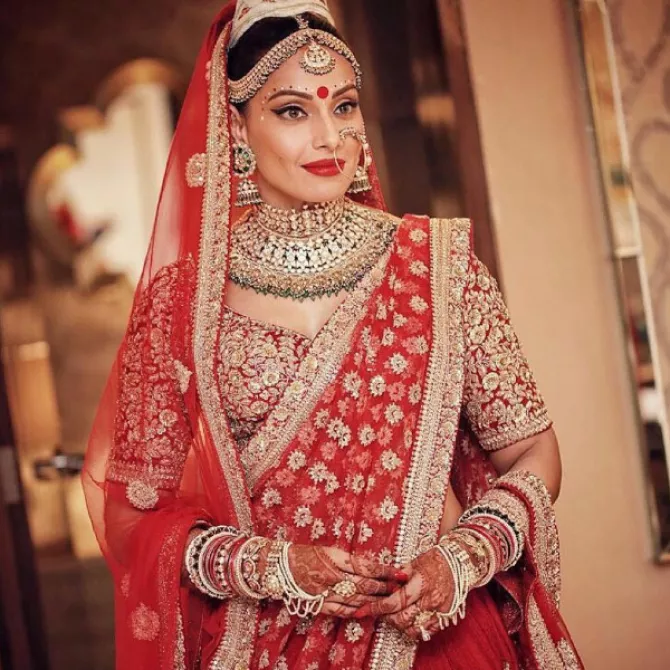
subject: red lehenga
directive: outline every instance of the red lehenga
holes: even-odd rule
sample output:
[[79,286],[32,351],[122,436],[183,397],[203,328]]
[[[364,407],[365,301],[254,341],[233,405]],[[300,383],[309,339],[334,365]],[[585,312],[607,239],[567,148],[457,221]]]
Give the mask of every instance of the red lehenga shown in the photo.
[[[470,596],[466,620],[420,646],[384,622],[343,620],[322,616],[307,622],[291,617],[279,603],[211,602],[188,587],[181,575],[187,533],[197,521],[231,525],[254,534],[333,546],[400,564],[436,541],[449,481],[465,507],[471,504],[489,487],[493,472],[484,450],[502,448],[551,426],[494,282],[472,253],[470,222],[408,217],[399,222],[392,247],[344,301],[314,340],[254,321],[223,307],[231,223],[235,218],[230,168],[231,152],[227,99],[226,48],[234,4],[223,9],[202,49],[175,136],[150,249],[128,329],[100,407],[88,451],[84,480],[90,513],[115,580],[117,667],[125,669],[367,669],[440,668],[452,670],[573,669],[582,667],[557,609],[559,588],[558,541],[550,502],[539,494],[531,500],[532,524],[522,564]],[[373,172],[374,189],[364,203],[388,217]]]

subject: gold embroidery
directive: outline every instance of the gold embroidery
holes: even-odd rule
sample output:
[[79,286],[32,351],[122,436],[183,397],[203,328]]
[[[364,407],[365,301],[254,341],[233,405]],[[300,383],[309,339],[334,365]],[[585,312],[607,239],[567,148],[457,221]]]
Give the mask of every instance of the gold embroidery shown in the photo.
[[175,372],[181,393],[184,394],[187,392],[190,382],[191,377],[193,373],[184,364],[177,360],[174,361]]
[[181,602],[176,605],[177,609],[177,636],[174,661],[174,670],[187,670],[186,665],[186,652],[184,630],[182,616],[180,609],[181,607]]
[[550,495],[543,481],[531,473],[519,471],[512,471],[501,477],[499,481],[506,486],[521,493],[523,497],[529,501],[533,512],[533,521],[532,534],[529,538],[538,571],[538,577],[558,608],[560,604],[561,581],[559,537],[555,513]]
[[[198,389],[202,408],[218,454],[220,466],[233,504],[236,524],[243,531],[253,533],[253,528],[250,498],[242,469],[239,464],[237,449],[220,402],[213,363],[218,331],[219,331],[228,257],[228,232],[231,200],[230,165],[228,92],[224,48],[231,30],[229,24],[219,37],[213,51],[210,78],[207,142],[207,174],[212,177],[205,182],[196,305],[194,317],[194,356]],[[231,670],[249,665],[253,648],[258,616],[258,605],[240,599],[229,600],[225,632],[211,665],[210,670]]]
[[158,614],[143,603],[141,603],[130,615],[130,622],[132,633],[134,638],[140,641],[154,641],[158,635],[160,628],[160,619]]
[[188,186],[193,188],[202,187],[205,185],[207,169],[207,156],[203,153],[195,153],[188,161],[186,167],[186,181]]
[[559,653],[563,661],[566,670],[582,670],[582,666],[579,661],[575,653],[573,646],[566,639],[562,639],[558,642],[557,646]]
[[[173,305],[179,298],[178,292],[190,282],[191,265],[174,263],[161,269],[137,302],[131,315],[125,347],[120,358],[119,383],[119,398],[115,420],[114,443],[106,476],[108,480],[129,485],[127,492],[129,501],[141,509],[151,509],[157,501],[156,489],[172,489],[178,486],[192,437],[182,398],[179,394],[174,372],[172,351]],[[151,375],[151,382],[142,382],[147,373]]]
[[158,491],[153,487],[140,480],[134,480],[127,485],[126,490],[126,496],[129,502],[136,508],[140,510],[149,510],[154,508],[158,502],[159,498]]
[[[318,359],[318,366],[308,365],[304,359],[300,365],[294,382],[280,401],[276,409],[284,412],[273,411],[255,436],[251,439],[244,456],[248,482],[252,492],[256,489],[262,476],[278,463],[287,446],[295,436],[323,394],[331,380],[335,377],[349,348],[349,341],[367,306],[367,302],[376,287],[381,284],[390,255],[390,249],[383,256],[375,267],[361,281],[355,290],[347,296],[312,343],[310,347],[310,354]],[[348,437],[344,432],[339,438],[340,444],[347,443]]]
[[[405,481],[406,491],[395,553],[396,561],[400,564],[410,560],[427,541],[434,545],[438,533],[452,458],[453,447],[460,413],[463,376],[461,371],[463,350],[461,312],[451,307],[460,303],[464,287],[463,278],[469,253],[469,222],[465,220],[438,221],[430,220],[432,329],[433,337],[419,426],[415,439],[409,473]],[[377,632],[370,666],[371,670],[396,670],[412,667],[417,645],[387,623],[381,623]],[[417,244],[422,242],[425,234],[417,228],[410,233],[410,239]],[[444,482],[441,486],[430,485],[435,482]]]
[[530,635],[531,644],[533,648],[535,656],[538,660],[538,667],[544,670],[565,670],[565,666],[557,648],[553,641],[539,610],[537,603],[534,597],[530,596],[527,603],[528,621],[528,628]]
[[223,316],[220,338],[220,354],[216,362],[221,394],[232,432],[240,450],[244,451],[252,436],[257,432],[269,413],[276,405],[294,379],[299,365],[309,344],[308,338],[281,327],[260,322],[225,308]]
[[492,450],[503,448],[547,429],[551,424],[547,411],[509,319],[509,315],[495,280],[481,262],[474,257],[467,275],[467,286],[464,298],[464,306],[466,326],[467,368],[465,391],[465,400],[468,419],[483,447]]

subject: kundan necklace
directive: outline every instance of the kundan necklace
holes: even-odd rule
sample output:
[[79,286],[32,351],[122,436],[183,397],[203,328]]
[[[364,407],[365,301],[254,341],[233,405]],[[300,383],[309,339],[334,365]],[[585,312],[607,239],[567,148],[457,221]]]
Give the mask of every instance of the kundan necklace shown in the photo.
[[396,221],[386,214],[365,208],[345,198],[322,204],[306,206],[300,210],[282,210],[262,203],[233,228],[230,271],[230,280],[244,288],[251,288],[261,293],[301,300],[312,299],[352,289],[376,263],[391,243],[396,227]]

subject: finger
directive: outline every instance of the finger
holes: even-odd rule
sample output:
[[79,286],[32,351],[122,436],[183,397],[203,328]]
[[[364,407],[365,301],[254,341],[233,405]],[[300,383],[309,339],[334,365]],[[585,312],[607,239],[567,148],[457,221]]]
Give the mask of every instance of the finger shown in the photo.
[[384,618],[392,625],[403,632],[407,631],[412,627],[417,616],[422,611],[418,603],[414,603],[407,608],[399,612],[390,615]]
[[321,611],[322,614],[342,618],[352,618],[357,609],[343,604],[330,602],[326,602]]
[[340,596],[336,594],[331,594],[328,598],[326,602],[330,602],[342,604],[352,607],[356,609],[368,603],[380,599],[377,597],[358,594],[351,596]]
[[400,585],[398,582],[384,581],[380,581],[370,578],[354,576],[353,580],[356,586],[357,591],[362,594],[377,596],[388,596],[395,592]]
[[380,580],[390,580],[403,582],[407,582],[409,578],[407,573],[392,566],[383,564],[355,554],[351,554],[347,563],[350,565],[352,573],[365,577]]
[[420,597],[420,591],[412,581],[409,584],[393,593],[392,595],[372,603],[367,604],[357,610],[355,618],[364,618],[369,616],[378,617],[387,615],[399,612],[415,602]]

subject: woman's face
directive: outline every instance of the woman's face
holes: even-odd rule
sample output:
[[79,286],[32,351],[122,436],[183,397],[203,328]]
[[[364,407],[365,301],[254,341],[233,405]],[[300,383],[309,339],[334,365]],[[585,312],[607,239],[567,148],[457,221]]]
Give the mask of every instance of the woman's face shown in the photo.
[[248,103],[242,115],[233,108],[233,135],[236,141],[248,144],[254,152],[257,162],[256,180],[263,200],[272,205],[283,208],[299,208],[302,204],[331,201],[343,196],[351,183],[360,158],[361,148],[360,142],[349,134],[343,140],[339,132],[345,128],[364,129],[353,68],[346,59],[332,52],[337,61],[333,71],[326,75],[316,75],[306,72],[300,65],[303,49],[273,73],[263,87]]

